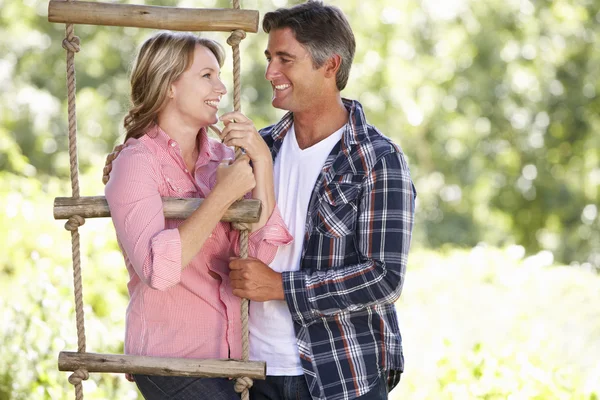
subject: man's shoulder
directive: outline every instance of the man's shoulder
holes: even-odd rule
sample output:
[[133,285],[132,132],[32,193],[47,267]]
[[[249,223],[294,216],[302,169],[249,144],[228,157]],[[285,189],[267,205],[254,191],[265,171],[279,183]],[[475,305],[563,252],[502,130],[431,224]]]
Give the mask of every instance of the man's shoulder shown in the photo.
[[352,159],[365,167],[366,172],[372,170],[384,157],[398,157],[402,165],[406,165],[405,157],[400,146],[390,138],[386,136],[374,126],[369,124],[365,124],[365,131],[357,143],[356,147],[352,147]]

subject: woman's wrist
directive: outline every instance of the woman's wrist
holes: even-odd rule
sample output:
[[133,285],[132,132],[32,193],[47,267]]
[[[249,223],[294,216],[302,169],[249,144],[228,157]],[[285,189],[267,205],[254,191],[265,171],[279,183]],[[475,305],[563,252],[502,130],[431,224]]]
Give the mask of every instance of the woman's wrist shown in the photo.
[[211,191],[207,195],[206,199],[210,199],[218,202],[225,205],[225,211],[238,199],[230,193],[230,191],[224,185],[217,183]]

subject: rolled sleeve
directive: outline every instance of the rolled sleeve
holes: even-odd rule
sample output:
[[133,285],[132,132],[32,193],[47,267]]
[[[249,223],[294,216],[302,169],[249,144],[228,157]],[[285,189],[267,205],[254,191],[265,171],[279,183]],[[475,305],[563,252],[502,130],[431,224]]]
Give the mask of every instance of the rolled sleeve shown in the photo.
[[158,290],[165,290],[177,284],[181,281],[182,263],[182,253],[180,235],[178,229],[169,229],[161,232],[152,238],[151,243],[151,251],[146,262],[144,264],[144,275],[147,284],[151,287]]
[[[277,207],[275,207],[271,215],[264,226],[249,235],[249,256],[256,258],[267,264],[272,262],[277,252],[277,247],[288,245],[293,241],[293,237],[289,232]],[[238,235],[236,233],[234,241],[234,254],[240,254]]]

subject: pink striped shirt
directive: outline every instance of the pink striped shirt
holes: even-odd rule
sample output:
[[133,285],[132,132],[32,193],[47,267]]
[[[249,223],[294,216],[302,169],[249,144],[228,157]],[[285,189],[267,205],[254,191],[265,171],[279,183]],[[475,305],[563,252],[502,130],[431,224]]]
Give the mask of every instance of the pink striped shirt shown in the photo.
[[[232,229],[229,223],[219,223],[191,263],[182,272],[181,265],[181,242],[178,227],[184,220],[164,219],[161,196],[192,198],[197,197],[204,198],[215,185],[217,168],[221,160],[234,158],[233,150],[208,137],[204,129],[199,136],[200,153],[196,164],[194,177],[187,170],[177,143],[158,127],[153,127],[140,139],[130,139],[113,164],[113,169],[105,191],[118,239],[129,274],[128,286],[130,301],[126,314],[125,354],[189,358],[241,358],[240,298],[233,296],[229,278],[228,257],[239,253],[238,232]],[[292,239],[276,207],[266,225],[249,236],[249,254],[268,264],[274,257],[278,246],[290,243]],[[215,279],[208,271],[216,273],[221,279]]]

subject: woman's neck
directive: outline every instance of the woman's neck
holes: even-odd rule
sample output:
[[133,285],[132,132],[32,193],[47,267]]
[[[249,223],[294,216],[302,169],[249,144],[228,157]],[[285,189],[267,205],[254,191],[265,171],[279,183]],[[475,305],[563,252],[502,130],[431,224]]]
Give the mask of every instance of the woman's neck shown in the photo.
[[182,157],[189,171],[193,171],[198,155],[198,134],[200,134],[202,126],[193,126],[189,124],[183,123],[181,118],[175,118],[168,115],[159,115],[158,122],[159,127],[172,139],[178,143]]

